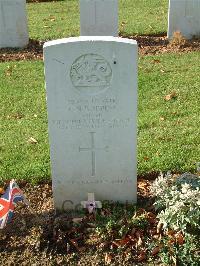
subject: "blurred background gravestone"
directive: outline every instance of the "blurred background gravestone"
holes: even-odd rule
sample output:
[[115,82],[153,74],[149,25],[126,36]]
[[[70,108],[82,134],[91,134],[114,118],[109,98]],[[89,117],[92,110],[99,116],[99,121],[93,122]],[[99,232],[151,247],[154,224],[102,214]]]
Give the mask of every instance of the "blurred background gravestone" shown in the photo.
[[118,0],[80,0],[80,35],[83,36],[118,36]]
[[27,19],[26,8],[26,1],[24,0],[0,0],[0,48],[7,47],[23,47],[27,45],[29,40],[28,33]]
[[171,0],[169,1],[168,22],[168,37],[170,40],[173,36],[174,32],[180,32],[182,36],[186,38],[186,39],[190,39],[195,36],[200,36],[200,0]]

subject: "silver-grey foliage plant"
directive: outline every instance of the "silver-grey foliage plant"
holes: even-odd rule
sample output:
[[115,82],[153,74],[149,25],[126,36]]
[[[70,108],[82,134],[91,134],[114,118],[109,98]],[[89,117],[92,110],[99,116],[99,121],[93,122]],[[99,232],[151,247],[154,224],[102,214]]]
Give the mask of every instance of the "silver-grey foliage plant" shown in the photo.
[[158,217],[163,225],[163,228],[166,229],[181,230],[186,233],[189,228],[198,229],[200,226],[200,176],[188,173],[178,176],[171,175],[169,172],[165,176],[162,174],[155,180],[152,186],[151,190],[154,196],[156,197],[155,206],[159,211]]

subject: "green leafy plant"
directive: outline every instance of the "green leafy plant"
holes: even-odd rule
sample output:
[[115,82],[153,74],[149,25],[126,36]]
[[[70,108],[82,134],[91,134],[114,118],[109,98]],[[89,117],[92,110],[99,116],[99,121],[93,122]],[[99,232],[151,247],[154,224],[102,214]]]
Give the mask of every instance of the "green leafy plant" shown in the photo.
[[108,205],[105,201],[105,203],[103,203],[103,210],[104,210],[108,211],[106,215],[98,214],[97,212],[97,218],[96,216],[97,222],[96,233],[102,238],[104,239],[119,238],[126,236],[128,232],[129,232],[134,228],[137,230],[142,230],[146,228],[149,224],[147,217],[148,217],[147,213],[143,212],[139,213],[134,205],[129,205],[125,206],[122,204],[117,203]]
[[155,206],[159,211],[158,217],[165,228],[170,228],[174,230],[181,230],[186,233],[189,228],[198,228],[200,223],[200,189],[199,191],[200,183],[200,177],[189,173],[186,173],[180,176],[176,177],[169,174],[165,176],[161,175],[155,181],[152,186],[152,194],[156,197]]
[[173,236],[164,235],[166,236],[162,238],[162,248],[160,249],[159,256],[161,260],[164,265],[172,265],[189,266],[187,265],[194,266],[198,266],[200,262],[199,255],[199,247],[200,243],[197,236],[196,236],[189,234],[185,234],[184,237],[183,242],[181,243],[177,241],[176,236],[178,234],[174,234]]
[[200,214],[200,178],[199,176],[188,173],[178,176],[174,176],[169,173],[165,176],[162,174],[154,181],[151,190],[156,199],[155,204],[154,204],[158,211],[158,215],[157,216],[163,226],[164,232],[160,245],[161,247],[159,255],[162,262],[167,265],[191,265],[195,266],[200,264],[199,256],[200,250],[199,248],[200,244],[199,238]]

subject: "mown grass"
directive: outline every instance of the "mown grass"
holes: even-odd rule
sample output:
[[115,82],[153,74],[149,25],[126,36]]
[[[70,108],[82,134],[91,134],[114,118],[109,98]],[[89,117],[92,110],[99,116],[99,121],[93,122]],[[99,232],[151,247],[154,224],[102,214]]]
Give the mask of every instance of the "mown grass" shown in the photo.
[[[79,8],[79,0],[66,0],[64,1],[36,3],[31,3],[27,4],[30,38],[40,40],[47,40],[80,35]],[[167,18],[168,0],[128,0],[119,0],[119,29],[120,33],[125,35],[142,34],[158,34],[167,31]]]
[[[49,151],[47,131],[47,120],[45,100],[45,91],[44,84],[43,63],[40,61],[22,61],[20,62],[16,62],[2,63],[0,66],[0,78],[1,82],[0,87],[0,93],[2,101],[1,107],[0,120],[1,131],[0,140],[0,178],[15,178],[36,180],[45,177],[50,176],[49,163]],[[32,137],[39,142],[36,144],[32,144],[27,141]]]
[[[198,52],[184,54],[170,54],[152,57],[145,57],[141,58],[139,68],[139,131],[138,148],[139,172],[147,172],[160,170],[163,171],[171,170],[185,172],[196,168],[195,164],[200,158],[200,131],[198,125],[200,109],[199,102],[199,95],[200,77],[199,75],[200,67],[198,62],[200,57]],[[166,101],[163,97],[173,92],[178,96],[170,100]]]
[[[200,67],[199,63],[200,57],[198,51],[185,54],[167,54],[156,56],[149,56],[141,57],[139,61],[139,103],[138,126],[138,173],[141,174],[157,171],[165,171],[169,170],[181,172],[195,170],[195,163],[200,160],[199,156],[200,152],[200,145],[199,114],[200,110],[199,103]],[[43,68],[43,63],[40,61],[23,61],[19,62],[9,62],[0,64],[0,93],[1,97],[0,118],[1,133],[0,138],[0,179],[6,179],[14,178],[35,181],[50,177],[50,166],[45,95]],[[174,91],[178,96],[168,101],[163,98]],[[30,137],[36,138],[37,144],[32,144],[27,142]]]
[[68,0],[66,1],[47,2],[37,3],[31,3],[27,4],[28,15],[29,29],[29,37],[33,39],[42,40],[48,40],[67,37],[74,36],[78,36],[79,34],[80,23],[79,20],[79,2],[75,0]]
[[155,34],[166,33],[167,29],[167,20],[168,4],[168,0],[119,0],[119,30],[122,35],[126,35],[143,34]]

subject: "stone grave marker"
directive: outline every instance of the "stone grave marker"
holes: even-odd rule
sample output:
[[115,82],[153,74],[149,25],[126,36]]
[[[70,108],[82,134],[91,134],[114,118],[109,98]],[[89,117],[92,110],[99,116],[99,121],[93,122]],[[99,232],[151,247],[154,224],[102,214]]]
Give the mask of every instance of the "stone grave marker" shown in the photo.
[[83,36],[118,36],[118,0],[80,0],[80,35]]
[[170,40],[173,36],[174,32],[181,32],[181,36],[182,34],[186,39],[190,39],[194,36],[200,36],[200,0],[169,0],[168,22],[168,37]]
[[0,0],[0,48],[7,47],[23,47],[27,45],[29,40],[28,33],[27,19],[26,10],[26,0]]
[[136,202],[137,178],[136,140],[137,136],[136,126],[137,122],[137,43],[131,40],[113,37],[94,37],[82,37],[57,40],[45,43],[44,49],[45,72],[47,95],[48,119],[50,145],[53,191],[56,210],[62,210],[65,203],[70,201],[74,208],[81,203],[89,192],[93,192],[97,201],[110,200],[122,202]]

